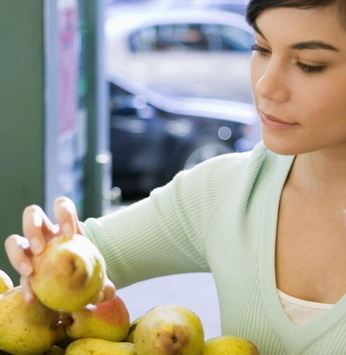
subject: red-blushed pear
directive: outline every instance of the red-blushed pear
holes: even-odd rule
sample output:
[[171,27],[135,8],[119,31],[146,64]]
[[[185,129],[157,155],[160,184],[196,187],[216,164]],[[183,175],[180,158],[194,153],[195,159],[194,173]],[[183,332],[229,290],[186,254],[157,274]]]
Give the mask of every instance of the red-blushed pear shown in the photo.
[[67,336],[72,339],[89,338],[95,338],[118,342],[124,340],[128,334],[130,323],[130,318],[128,310],[122,299],[119,296],[115,295],[111,300],[95,304],[88,304],[84,309],[68,313],[63,313],[63,322],[65,325],[65,331]]

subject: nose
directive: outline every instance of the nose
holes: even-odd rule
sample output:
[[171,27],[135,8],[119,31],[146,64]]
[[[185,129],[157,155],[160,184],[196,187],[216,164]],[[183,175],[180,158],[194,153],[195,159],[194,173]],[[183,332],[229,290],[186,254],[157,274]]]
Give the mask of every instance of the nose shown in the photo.
[[256,74],[254,76],[253,81],[254,79],[253,87],[255,95],[259,96],[262,98],[281,103],[286,102],[289,98],[289,79],[285,74],[285,70],[283,65],[278,61],[272,58],[265,63],[262,62],[260,68],[255,69]]

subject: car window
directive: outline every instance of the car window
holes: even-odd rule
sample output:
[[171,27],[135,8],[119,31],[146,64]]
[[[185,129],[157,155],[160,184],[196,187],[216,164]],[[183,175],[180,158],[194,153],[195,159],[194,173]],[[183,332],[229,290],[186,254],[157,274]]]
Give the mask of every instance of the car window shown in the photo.
[[221,34],[220,34],[223,47],[223,50],[228,50],[249,51],[253,43],[253,36],[249,33],[241,29],[231,26],[221,26]]
[[246,5],[242,4],[210,4],[206,7],[209,9],[214,10],[220,10],[233,12],[238,14],[245,15],[246,11]]
[[214,24],[165,24],[146,27],[138,30],[129,37],[129,44],[131,51],[136,52],[182,51],[249,51],[253,42],[253,38],[251,34],[234,26]]

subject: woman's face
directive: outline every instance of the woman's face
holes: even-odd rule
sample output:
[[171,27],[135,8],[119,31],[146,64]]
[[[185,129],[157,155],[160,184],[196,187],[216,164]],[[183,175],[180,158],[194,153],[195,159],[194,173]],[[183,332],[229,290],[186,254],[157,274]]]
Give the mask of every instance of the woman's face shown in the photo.
[[258,16],[256,22],[257,28],[255,32],[256,41],[252,58],[252,86],[255,102],[261,119],[262,133],[264,142],[269,149],[280,154],[294,155],[324,149],[346,149],[346,30],[340,23],[334,7],[329,7],[324,9],[314,9],[304,10],[293,8],[282,8],[266,10]]

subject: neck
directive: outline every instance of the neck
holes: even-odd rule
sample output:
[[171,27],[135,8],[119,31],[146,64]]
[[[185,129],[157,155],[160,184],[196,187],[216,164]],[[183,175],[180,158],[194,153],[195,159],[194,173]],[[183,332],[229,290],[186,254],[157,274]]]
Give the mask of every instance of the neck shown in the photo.
[[324,150],[298,155],[295,160],[292,170],[292,177],[294,184],[308,192],[314,192],[318,193],[325,192],[329,193],[333,191],[340,194],[342,191],[346,191],[346,149],[342,151],[331,150]]

